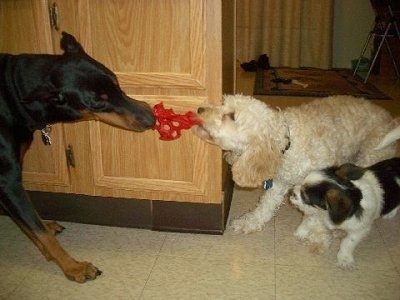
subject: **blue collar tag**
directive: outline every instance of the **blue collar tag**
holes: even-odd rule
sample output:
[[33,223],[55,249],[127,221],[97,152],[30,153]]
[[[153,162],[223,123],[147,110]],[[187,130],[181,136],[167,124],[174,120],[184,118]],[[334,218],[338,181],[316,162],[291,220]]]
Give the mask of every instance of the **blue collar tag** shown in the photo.
[[267,190],[273,187],[273,179],[267,179],[269,180],[265,180],[263,183],[263,189],[266,190]]

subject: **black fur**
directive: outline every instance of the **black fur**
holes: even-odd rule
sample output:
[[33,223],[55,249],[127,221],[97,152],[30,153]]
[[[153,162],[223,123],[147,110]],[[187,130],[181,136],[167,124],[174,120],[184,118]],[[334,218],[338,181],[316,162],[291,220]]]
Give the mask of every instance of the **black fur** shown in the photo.
[[[349,218],[354,215],[359,218],[362,216],[363,210],[361,206],[362,192],[349,180],[337,175],[337,171],[340,167],[331,167],[323,170],[322,173],[329,179],[316,185],[309,186],[305,186],[302,192],[302,198],[306,204],[316,206],[328,211],[332,220],[335,224],[339,224],[347,218]],[[332,203],[327,196],[334,194],[342,200],[335,207],[331,207]],[[347,212],[344,215],[343,211]]]
[[[363,212],[361,205],[362,193],[352,182],[361,178],[367,171],[371,171],[377,179],[380,187],[383,191],[383,206],[381,212],[381,216],[388,214],[394,209],[400,205],[400,158],[392,158],[377,163],[367,168],[363,168],[350,164],[346,164],[339,167],[331,167],[322,171],[328,179],[316,185],[310,186],[305,186],[302,192],[302,198],[305,203],[322,208],[329,211],[331,219],[336,225],[353,216],[361,217]],[[336,195],[341,198],[340,205],[350,205],[341,211],[340,208],[331,209],[327,200],[327,195],[329,191],[336,191]],[[344,215],[343,211],[347,212]]]
[[392,158],[378,163],[368,168],[368,169],[372,171],[378,179],[382,188],[384,191],[384,205],[381,212],[381,216],[387,214],[400,205],[400,158]]
[[86,263],[78,263],[68,258],[55,242],[48,243],[49,228],[43,224],[27,196],[22,185],[22,165],[23,157],[33,139],[34,131],[52,123],[77,121],[86,119],[97,119],[115,126],[130,130],[142,131],[151,128],[155,122],[151,107],[147,104],[130,98],[119,87],[115,74],[85,53],[82,47],[71,34],[64,33],[61,42],[61,48],[66,52],[62,55],[46,55],[24,54],[18,55],[0,54],[0,207],[9,215],[48,258],[56,261],[67,276],[81,282],[87,278],[94,279],[98,273],[94,267]]

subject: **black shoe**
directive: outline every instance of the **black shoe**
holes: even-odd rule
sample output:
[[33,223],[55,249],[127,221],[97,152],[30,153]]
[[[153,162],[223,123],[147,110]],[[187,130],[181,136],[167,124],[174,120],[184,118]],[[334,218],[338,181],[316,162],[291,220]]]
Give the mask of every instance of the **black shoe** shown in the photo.
[[258,64],[255,60],[251,60],[253,61],[243,63],[240,65],[244,71],[249,72],[253,72],[257,71],[258,65]]
[[259,58],[257,64],[259,69],[260,68],[265,70],[270,69],[269,57],[265,54],[262,54]]

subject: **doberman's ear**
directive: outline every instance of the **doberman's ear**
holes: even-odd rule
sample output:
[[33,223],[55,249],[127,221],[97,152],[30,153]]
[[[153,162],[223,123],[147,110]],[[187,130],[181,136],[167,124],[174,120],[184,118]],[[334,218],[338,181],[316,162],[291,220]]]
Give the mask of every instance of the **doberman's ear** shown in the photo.
[[339,189],[331,189],[326,192],[325,198],[327,205],[327,209],[330,217],[333,223],[338,225],[342,223],[350,214],[354,207],[352,199],[347,196],[344,192]]
[[83,48],[77,41],[74,36],[65,32],[62,32],[62,37],[60,43],[60,45],[61,49],[65,51],[65,54],[70,54],[85,53],[84,49]]
[[341,166],[337,169],[335,173],[338,177],[348,180],[356,180],[360,179],[363,175],[365,173],[366,169],[360,167],[353,164],[348,163]]

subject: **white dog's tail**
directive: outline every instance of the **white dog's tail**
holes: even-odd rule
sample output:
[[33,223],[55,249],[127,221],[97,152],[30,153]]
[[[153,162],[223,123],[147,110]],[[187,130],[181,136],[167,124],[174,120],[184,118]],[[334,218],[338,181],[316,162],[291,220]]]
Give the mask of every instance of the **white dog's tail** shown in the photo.
[[375,149],[376,150],[380,150],[390,145],[396,141],[400,139],[400,126],[397,127],[388,133],[386,135],[380,143]]

